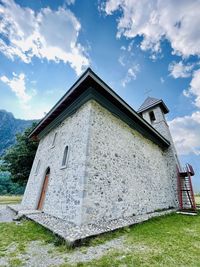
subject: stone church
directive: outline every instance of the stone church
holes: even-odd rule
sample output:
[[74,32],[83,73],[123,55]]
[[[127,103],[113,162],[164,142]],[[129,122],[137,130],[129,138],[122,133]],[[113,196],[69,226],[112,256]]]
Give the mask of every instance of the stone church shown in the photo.
[[[159,211],[169,210],[173,208],[178,208],[177,177],[177,168],[179,164],[177,155],[165,116],[170,111],[162,100],[148,97],[137,112],[132,108],[89,68],[82,75],[68,91],[39,123],[31,133],[29,137],[39,140],[39,144],[21,206],[21,209],[40,212],[79,227],[87,225],[104,225],[110,222],[123,220],[121,226],[127,225],[126,219],[149,214],[154,214]],[[113,225],[112,229],[117,228]]]

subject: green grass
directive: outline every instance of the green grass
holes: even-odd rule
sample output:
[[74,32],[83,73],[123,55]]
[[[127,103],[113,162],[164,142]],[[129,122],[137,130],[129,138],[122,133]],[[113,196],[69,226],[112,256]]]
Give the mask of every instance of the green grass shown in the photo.
[[4,195],[0,196],[0,205],[5,204],[17,204],[21,202],[22,198],[22,196],[17,196],[13,195],[7,196],[9,195]]
[[[177,214],[172,214],[167,216],[152,219],[147,222],[130,227],[124,229],[101,235],[95,238],[91,238],[84,243],[82,247],[76,248],[75,250],[86,251],[89,246],[96,246],[114,238],[123,236],[125,241],[124,245],[124,249],[119,251],[115,250],[106,254],[100,259],[85,263],[79,263],[74,266],[93,267],[130,267],[135,266],[139,267],[156,266],[178,267],[189,266],[200,267],[200,214],[197,216],[189,216]],[[8,253],[7,251],[9,247],[14,244],[17,247],[15,251],[10,252],[10,261],[12,266],[21,266],[17,255],[24,252],[29,241],[38,240],[49,242],[58,243],[56,237],[42,227],[29,221],[25,221],[21,224],[17,225],[13,223],[4,223],[0,224],[0,257]],[[66,256],[74,250],[63,245],[58,245],[55,249],[54,254],[55,256],[56,251]],[[71,266],[67,263],[60,266],[65,267]]]
[[[34,223],[35,222],[27,221],[23,221],[23,222],[19,224],[11,223],[0,223],[0,258],[7,255],[9,248],[10,248],[10,254],[11,257],[15,257],[18,253],[22,253],[25,252],[26,247],[29,242],[32,241],[39,240],[47,242],[56,242],[57,238],[50,232],[41,226]],[[13,247],[14,245],[14,249],[11,249],[12,246]]]
[[174,214],[159,218],[156,218],[142,224],[130,227],[128,232],[125,234],[126,238],[126,242],[129,249],[127,252],[115,252],[109,255],[104,256],[99,260],[84,264],[79,265],[88,267],[101,266],[154,266],[200,266],[200,215],[196,216],[190,216]]
[[200,205],[200,195],[198,194],[199,195],[195,195],[195,200],[197,205]]

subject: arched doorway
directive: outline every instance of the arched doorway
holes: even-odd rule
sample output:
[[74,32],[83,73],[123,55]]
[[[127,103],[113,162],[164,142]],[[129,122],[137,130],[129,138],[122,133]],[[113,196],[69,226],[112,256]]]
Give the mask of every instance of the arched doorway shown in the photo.
[[45,173],[45,176],[41,192],[37,208],[38,210],[42,210],[44,202],[47,189],[48,183],[50,172],[50,168],[48,167]]

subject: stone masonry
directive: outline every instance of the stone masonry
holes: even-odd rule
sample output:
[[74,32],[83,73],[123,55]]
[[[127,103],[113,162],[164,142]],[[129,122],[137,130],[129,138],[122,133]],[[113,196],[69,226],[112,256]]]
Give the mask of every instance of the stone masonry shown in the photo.
[[[41,139],[32,169],[22,204],[25,209],[36,209],[44,177],[45,170],[50,167],[51,174],[43,210],[46,213],[68,221],[78,225],[100,222],[142,214],[177,206],[176,192],[174,181],[174,177],[169,170],[169,165],[174,171],[175,165],[174,158],[168,158],[168,151],[164,152],[156,145],[131,128],[100,105],[93,100],[88,102],[75,113],[64,121],[57,127],[43,138]],[[69,145],[69,149],[67,167],[62,169],[61,165],[63,150],[66,145]],[[57,134],[54,148],[51,146],[55,131]],[[37,164],[40,159],[39,173],[35,173]]]
[[[82,222],[80,217],[81,213],[85,179],[85,167],[89,134],[88,136],[91,104],[87,103],[83,106],[76,113],[64,121],[40,141],[28,182],[23,199],[22,204],[25,210],[29,209],[33,210],[37,208],[46,169],[50,166],[50,175],[47,193],[45,199],[43,210],[45,213],[73,222],[78,225]],[[69,146],[69,150],[66,169],[61,167],[64,148],[67,144]],[[52,143],[56,131],[57,135],[54,146],[52,148]],[[39,160],[40,162],[39,171],[35,173]]]
[[[93,101],[91,115],[90,139],[86,169],[86,175],[85,192],[82,212],[83,216],[82,223],[94,223],[98,221],[106,221],[129,216],[147,213],[172,207],[177,207],[176,182],[176,164],[174,160],[167,152],[163,152],[160,148],[121,121],[100,105]],[[173,173],[170,172],[169,167],[173,169]]]

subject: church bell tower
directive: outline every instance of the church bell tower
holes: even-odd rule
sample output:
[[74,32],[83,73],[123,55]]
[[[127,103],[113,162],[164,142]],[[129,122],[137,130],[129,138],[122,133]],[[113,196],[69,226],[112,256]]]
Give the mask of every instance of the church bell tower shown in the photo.
[[165,113],[166,115],[169,111],[167,107],[163,101],[155,98],[149,97],[147,97],[143,104],[140,107],[138,111],[139,114],[150,124],[168,140],[171,141],[171,134],[170,134],[168,125],[165,118]]
[[151,97],[147,97],[143,104],[139,107],[138,113],[150,124],[164,137],[171,143],[170,147],[173,153],[177,163],[179,167],[180,165],[179,161],[177,155],[177,154],[173,141],[168,124],[167,123],[165,116],[169,111],[169,110],[165,104],[162,99],[158,99]]

